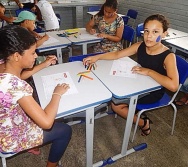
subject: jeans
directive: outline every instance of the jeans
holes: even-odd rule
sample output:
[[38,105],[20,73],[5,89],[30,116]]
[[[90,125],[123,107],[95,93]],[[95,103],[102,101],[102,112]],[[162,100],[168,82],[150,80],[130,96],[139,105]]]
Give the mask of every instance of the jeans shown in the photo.
[[43,135],[44,136],[43,140],[43,144],[53,143],[51,145],[49,156],[47,160],[53,163],[58,162],[60,160],[64,153],[68,145],[71,138],[72,132],[72,130],[70,126],[61,122],[54,122],[54,124],[50,130],[44,130]]

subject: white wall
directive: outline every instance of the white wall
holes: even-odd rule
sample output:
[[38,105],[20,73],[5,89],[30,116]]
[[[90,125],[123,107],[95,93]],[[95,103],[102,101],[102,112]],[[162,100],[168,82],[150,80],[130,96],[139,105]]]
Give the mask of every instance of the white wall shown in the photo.
[[126,14],[129,8],[130,9],[134,9],[138,11],[138,15],[137,19],[136,24],[138,24],[144,21],[149,15],[157,13],[160,13],[166,16],[168,19],[170,23],[170,27],[176,29],[186,32],[188,32],[188,0],[119,0],[119,13]]

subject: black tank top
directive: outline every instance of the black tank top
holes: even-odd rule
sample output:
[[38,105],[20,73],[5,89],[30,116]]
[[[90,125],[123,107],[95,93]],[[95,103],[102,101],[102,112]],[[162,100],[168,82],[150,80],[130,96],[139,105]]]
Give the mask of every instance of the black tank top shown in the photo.
[[[167,75],[166,71],[164,67],[164,61],[167,55],[173,52],[170,49],[163,52],[159,54],[155,55],[150,55],[146,53],[146,46],[144,42],[142,42],[138,49],[137,54],[137,60],[139,64],[143,67],[151,69],[163,75]],[[165,88],[163,88],[161,89],[150,93],[150,94],[143,97],[138,100],[138,103],[143,104],[153,103],[159,100],[163,96],[165,92]]]

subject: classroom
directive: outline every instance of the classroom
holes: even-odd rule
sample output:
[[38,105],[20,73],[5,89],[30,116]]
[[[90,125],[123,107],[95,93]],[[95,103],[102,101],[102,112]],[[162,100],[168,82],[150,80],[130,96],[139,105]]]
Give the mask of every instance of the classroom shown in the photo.
[[[46,31],[46,27],[42,25],[42,31],[37,33],[50,36],[45,42],[36,48],[36,52],[39,56],[37,60],[38,65],[45,60],[47,55],[55,54],[57,58],[57,63],[43,69],[32,75],[32,80],[30,83],[36,90],[36,100],[43,109],[49,104],[52,95],[60,97],[60,102],[55,119],[56,122],[62,122],[69,125],[72,129],[72,136],[64,154],[56,167],[97,167],[101,166],[118,167],[188,167],[188,143],[187,139],[188,135],[188,128],[186,119],[188,116],[188,95],[186,102],[181,105],[173,104],[184,97],[185,92],[179,91],[179,86],[173,100],[170,99],[174,94],[168,90],[167,91],[170,98],[164,105],[158,104],[151,106],[146,106],[149,108],[147,112],[139,113],[140,118],[144,120],[144,125],[136,128],[139,124],[133,122],[134,115],[135,111],[144,109],[136,103],[141,98],[153,91],[156,91],[162,88],[161,84],[152,78],[144,75],[134,74],[131,72],[134,67],[139,65],[137,62],[137,54],[115,60],[99,60],[92,64],[87,64],[91,60],[85,57],[96,55],[93,49],[96,43],[102,42],[106,37],[102,36],[98,37],[93,35],[87,31],[87,25],[105,2],[105,0],[47,0],[52,5],[54,12],[59,18],[59,30],[50,31]],[[120,17],[128,19],[124,26],[130,27],[134,34],[131,41],[122,38],[123,44],[123,49],[130,47],[139,41],[143,41],[145,30],[139,30],[139,35],[137,32],[138,25],[142,24],[148,16],[156,14],[162,14],[168,19],[169,23],[168,35],[160,39],[162,45],[172,50],[177,56],[177,69],[179,73],[179,81],[178,86],[184,83],[188,75],[188,11],[188,0],[117,0],[118,4],[117,8],[117,12]],[[50,144],[39,147],[40,152],[38,156],[26,150],[16,153],[6,154],[0,151],[0,156],[7,158],[0,163],[0,167],[45,167],[51,145]],[[9,17],[17,17],[15,10],[19,9],[14,0],[9,1],[5,0],[0,0],[6,9],[5,15]],[[122,118],[112,110],[111,100],[114,105],[128,103],[128,111],[127,119]],[[54,93],[54,88],[60,83],[68,83],[71,88],[64,94]],[[149,136],[143,129],[146,124],[144,114],[147,114],[146,118],[149,123]],[[127,17],[128,12],[130,9],[137,12],[135,18]],[[86,64],[81,62],[86,58]],[[178,63],[183,61],[183,65]],[[92,7],[96,9],[91,10]],[[125,62],[127,66],[124,67]]]

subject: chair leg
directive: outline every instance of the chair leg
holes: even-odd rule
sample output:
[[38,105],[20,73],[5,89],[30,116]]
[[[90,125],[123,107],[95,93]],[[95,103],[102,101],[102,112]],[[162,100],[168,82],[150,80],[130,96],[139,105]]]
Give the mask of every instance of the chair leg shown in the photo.
[[1,156],[2,160],[2,167],[6,167],[6,158],[2,157]]
[[134,140],[137,129],[139,120],[141,115],[144,111],[145,110],[142,110],[138,112],[137,119],[134,130],[131,142],[135,141]]
[[172,128],[171,135],[173,135],[175,126],[176,117],[177,113],[177,109],[175,105],[172,103],[171,106],[173,107],[174,111],[174,115],[173,119]]

